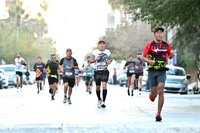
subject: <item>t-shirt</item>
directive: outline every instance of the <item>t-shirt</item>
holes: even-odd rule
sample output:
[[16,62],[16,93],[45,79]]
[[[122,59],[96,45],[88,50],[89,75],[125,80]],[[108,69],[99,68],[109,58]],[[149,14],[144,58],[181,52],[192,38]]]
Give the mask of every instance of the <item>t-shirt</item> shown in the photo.
[[153,40],[154,41],[149,41],[146,45],[143,51],[143,55],[146,56],[148,55],[148,57],[150,60],[154,60],[155,62],[155,64],[153,65],[148,64],[149,69],[153,70],[157,70],[165,68],[166,64],[167,66],[167,62],[168,54],[169,56],[172,49],[170,43],[169,43],[165,41],[160,42],[162,43],[157,43]]
[[25,62],[24,58],[20,57],[21,58],[15,58],[15,61],[16,71],[21,72],[23,72],[23,70],[25,67]]
[[95,59],[99,56],[101,57],[100,60],[96,61],[94,67],[96,70],[97,71],[107,70],[108,65],[107,65],[106,61],[110,59],[111,57],[111,52],[110,51],[106,49],[102,51],[99,50],[99,49],[95,49],[97,50],[94,50],[92,54],[92,58]]
[[135,73],[135,61],[134,60],[132,61],[127,61],[125,64],[125,66],[131,65],[127,68],[127,73]]
[[60,64],[62,67],[63,65],[63,77],[75,78],[75,69],[70,66],[78,66],[78,64],[75,58],[71,57],[72,58],[67,58],[65,57],[61,59]]

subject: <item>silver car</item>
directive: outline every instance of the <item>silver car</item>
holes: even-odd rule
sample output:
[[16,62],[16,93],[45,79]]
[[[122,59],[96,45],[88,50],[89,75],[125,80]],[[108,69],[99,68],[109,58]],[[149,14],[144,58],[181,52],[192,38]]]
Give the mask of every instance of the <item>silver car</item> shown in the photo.
[[188,92],[188,79],[190,79],[190,75],[186,75],[186,73],[183,67],[174,66],[170,65],[169,65],[166,67],[170,69],[167,71],[166,72],[167,78],[166,76],[165,87],[165,92],[171,92],[183,94],[187,94]]
[[16,78],[15,65],[11,64],[7,64],[9,65],[0,65],[0,69],[3,69],[8,76],[8,80],[9,86],[16,86]]

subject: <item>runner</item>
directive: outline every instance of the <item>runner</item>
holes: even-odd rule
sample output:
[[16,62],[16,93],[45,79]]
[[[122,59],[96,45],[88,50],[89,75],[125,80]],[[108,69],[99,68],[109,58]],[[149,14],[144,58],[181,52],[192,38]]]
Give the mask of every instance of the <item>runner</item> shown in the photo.
[[[98,102],[97,107],[100,108],[100,107],[104,108],[106,107],[105,102],[107,94],[107,84],[109,76],[109,72],[107,68],[110,63],[112,62],[111,53],[108,49],[105,49],[105,41],[103,39],[99,39],[98,44],[98,49],[94,50],[92,54],[92,58],[90,59],[90,63],[95,63],[94,79],[96,84],[96,93],[98,100]],[[102,102],[101,95],[101,83],[102,85],[103,90],[102,94],[103,96],[103,100]]]
[[[78,68],[78,64],[75,58],[73,57],[72,56],[72,51],[69,47],[67,50],[66,48],[66,57],[62,58],[60,62],[60,69],[63,73],[63,77],[64,89],[64,98],[63,103],[69,102],[68,103],[68,104],[72,104],[71,100],[72,88],[74,87],[75,83],[75,68]],[[67,94],[68,92],[68,96],[67,98]]]
[[49,91],[51,94],[51,99],[54,100],[55,100],[54,95],[55,97],[55,93],[57,89],[58,84],[59,72],[58,74],[59,69],[59,65],[56,59],[56,55],[55,54],[51,54],[51,58],[47,63],[45,67],[46,69],[47,74],[48,72],[48,75],[49,89],[50,87]]
[[38,93],[42,90],[43,86],[42,85],[44,76],[43,78],[43,75],[45,67],[45,65],[42,61],[42,59],[43,58],[39,57],[38,56],[37,61],[34,65],[33,70],[34,70],[36,75],[37,89],[38,89],[37,93],[40,94]]
[[166,75],[166,70],[167,70],[166,66],[167,62],[167,58],[171,59],[172,57],[173,59],[174,54],[172,51],[171,45],[167,42],[163,40],[163,35],[164,29],[159,27],[154,29],[154,35],[155,39],[147,43],[143,51],[143,60],[148,63],[148,78],[150,85],[150,91],[149,98],[153,103],[158,94],[158,108],[156,116],[156,121],[160,121],[162,120],[161,113],[164,102],[164,91]]
[[86,84],[86,92],[89,92],[89,94],[92,94],[92,89],[93,81],[93,77],[94,69],[89,61],[90,61],[91,57],[89,55],[87,58],[87,64],[84,64],[84,70],[86,73],[85,86]]
[[25,61],[20,52],[17,52],[16,58],[15,59],[16,73],[16,79],[17,90],[18,92],[20,86],[21,90],[22,92],[22,88],[23,76],[23,71],[26,65]]
[[141,55],[141,54],[139,51],[137,54],[137,57],[135,61],[135,78],[136,84],[135,82],[136,88],[139,92],[139,95],[141,95],[141,91],[143,86],[142,85],[143,68],[144,66],[145,65],[141,58],[142,58]]
[[124,69],[127,69],[127,73],[128,83],[128,90],[127,90],[129,97],[130,95],[130,91],[129,90],[131,86],[131,96],[134,96],[134,89],[135,85],[134,87],[135,83],[134,84],[135,80],[135,61],[132,55],[129,55],[129,59],[128,60],[125,64]]
[[79,68],[75,68],[75,86],[78,87],[80,82],[80,72]]

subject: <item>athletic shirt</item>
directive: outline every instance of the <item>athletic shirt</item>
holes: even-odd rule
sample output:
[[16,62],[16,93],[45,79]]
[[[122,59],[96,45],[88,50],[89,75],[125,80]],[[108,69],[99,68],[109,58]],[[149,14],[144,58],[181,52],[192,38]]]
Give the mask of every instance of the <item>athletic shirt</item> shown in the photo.
[[35,63],[34,68],[35,74],[36,72],[36,77],[42,76],[41,75],[43,72],[44,67],[45,69],[45,64],[43,63]]
[[48,70],[48,75],[51,76],[58,76],[58,71],[57,71],[59,67],[59,66],[58,62],[54,62],[50,61],[46,64],[45,68],[49,69]]
[[135,73],[135,61],[127,61],[125,65],[126,66],[130,65],[127,70],[127,73]]
[[168,54],[169,56],[172,49],[171,46],[168,42],[164,41],[160,42],[162,43],[157,43],[154,41],[149,41],[146,45],[143,51],[143,55],[145,56],[148,55],[150,60],[154,60],[155,62],[155,64],[153,65],[148,64],[149,69],[152,70],[161,70],[165,69],[167,62],[167,60]]
[[99,51],[101,50],[97,49],[93,51],[92,55],[93,59],[96,59],[99,55],[101,57],[100,60],[95,62],[95,66],[93,67],[97,70],[95,71],[100,71],[107,70],[108,65],[107,65],[106,61],[109,59],[110,59],[111,54],[109,50],[105,49],[104,51]]
[[74,78],[75,78],[75,69],[70,67],[73,65],[74,66],[78,66],[78,65],[75,59],[72,57],[69,59],[68,59],[65,57],[61,59],[60,64],[61,65],[63,65],[63,77]]
[[88,77],[92,77],[93,75],[93,67],[91,66],[87,66],[86,69],[86,76]]
[[143,72],[143,67],[144,63],[140,58],[136,58],[135,63],[135,64],[138,68],[139,69],[135,69],[135,73],[139,73]]
[[21,72],[23,72],[24,67],[26,67],[21,63],[25,61],[24,60],[21,56],[20,58],[15,58],[15,63],[16,71]]
[[78,77],[80,72],[78,68],[74,69],[75,71],[75,76]]

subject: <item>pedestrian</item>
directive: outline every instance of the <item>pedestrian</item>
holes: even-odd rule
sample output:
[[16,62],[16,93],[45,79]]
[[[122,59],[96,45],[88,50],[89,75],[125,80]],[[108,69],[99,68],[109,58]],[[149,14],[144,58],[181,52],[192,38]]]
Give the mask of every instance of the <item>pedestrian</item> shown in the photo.
[[134,91],[135,85],[134,81],[135,83],[135,61],[133,57],[133,55],[129,55],[128,61],[126,62],[123,69],[127,69],[127,74],[128,84],[128,88],[127,93],[128,91],[128,96],[130,96],[130,87],[131,89],[131,96],[134,96]]
[[117,72],[116,68],[114,68],[113,75],[113,84],[116,85],[117,83]]
[[26,84],[28,84],[30,79],[30,73],[28,69],[28,67],[25,73],[24,73],[26,77]]
[[56,56],[55,54],[51,54],[51,58],[47,63],[45,67],[46,69],[46,71],[48,74],[49,90],[49,93],[51,93],[51,99],[54,100],[55,100],[55,94],[58,86],[59,70],[59,64],[57,60],[56,61]]
[[64,85],[64,98],[63,103],[69,102],[68,103],[68,104],[72,104],[71,100],[72,88],[74,87],[75,83],[75,68],[76,70],[78,68],[78,64],[76,59],[73,57],[72,56],[72,51],[69,47],[67,50],[66,48],[66,57],[63,57],[60,61],[60,70],[61,70],[63,74],[63,78],[62,78]]
[[142,84],[143,71],[145,64],[143,60],[140,58],[142,57],[141,54],[142,56],[141,52],[138,52],[136,56],[138,57],[135,59],[135,79],[136,83],[135,81],[136,88],[139,92],[139,95],[141,95],[141,91],[143,87]]
[[93,81],[94,69],[91,63],[89,62],[91,58],[91,56],[87,56],[87,64],[84,64],[83,69],[86,74],[85,82],[86,88],[86,92],[89,92],[89,94],[92,94],[92,89]]
[[44,79],[43,74],[45,69],[45,65],[42,61],[42,59],[39,55],[39,57],[37,57],[37,61],[34,65],[33,70],[34,70],[36,75],[36,80],[35,78],[37,85],[37,92],[39,95],[40,90],[41,91],[43,87],[42,83],[43,85],[43,77]]
[[162,120],[161,113],[164,102],[164,91],[166,76],[166,70],[168,70],[166,67],[166,66],[168,59],[169,57],[169,59],[173,58],[174,54],[172,51],[172,50],[171,46],[169,42],[163,40],[163,36],[164,28],[160,27],[153,29],[153,34],[155,39],[148,42],[144,48],[143,53],[143,60],[148,63],[148,78],[150,85],[150,89],[149,98],[153,103],[156,98],[158,94],[158,107],[156,117],[156,121],[160,121]]
[[[93,51],[91,60],[90,61],[91,63],[95,63],[94,78],[96,85],[96,93],[98,100],[98,102],[97,107],[100,108],[100,107],[104,108],[106,107],[105,102],[107,94],[107,84],[109,76],[108,65],[112,62],[111,53],[108,49],[105,49],[105,39],[104,41],[101,37],[98,42],[98,48]],[[103,89],[102,93],[103,97],[103,101],[101,98],[101,84]]]
[[23,76],[23,71],[26,66],[25,59],[23,58],[21,53],[19,52],[18,51],[15,59],[15,65],[16,69],[15,67],[16,73],[16,79],[17,90],[18,92],[20,86],[21,90],[22,92],[22,88]]

